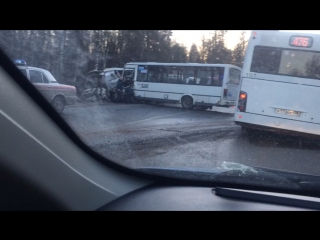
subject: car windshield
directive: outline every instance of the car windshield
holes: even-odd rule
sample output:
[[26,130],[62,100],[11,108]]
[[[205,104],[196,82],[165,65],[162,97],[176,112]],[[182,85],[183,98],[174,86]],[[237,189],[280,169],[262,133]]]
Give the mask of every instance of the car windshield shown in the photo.
[[[243,30],[66,30],[0,30],[0,47],[12,61],[22,59],[27,67],[17,66],[25,76],[37,79],[35,86],[60,114],[85,144],[109,161],[137,171],[147,171],[152,174],[198,180],[202,177],[191,173],[202,172],[212,176],[228,170],[246,173],[220,178],[224,182],[236,182],[246,178],[246,184],[259,185],[272,184],[280,188],[278,171],[290,173],[299,178],[300,174],[316,177],[320,176],[320,117],[317,104],[320,93],[320,31]],[[46,89],[37,87],[37,83],[49,83],[67,85],[62,88]],[[264,169],[275,173],[266,177],[251,177]],[[182,175],[171,169],[185,171]]]

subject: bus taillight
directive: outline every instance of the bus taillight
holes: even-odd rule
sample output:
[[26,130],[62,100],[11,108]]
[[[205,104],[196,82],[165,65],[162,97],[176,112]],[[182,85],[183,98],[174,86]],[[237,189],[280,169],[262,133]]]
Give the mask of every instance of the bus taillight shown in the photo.
[[241,91],[239,95],[238,108],[239,111],[241,112],[245,112],[246,110],[247,97],[247,93],[242,91]]
[[247,95],[247,94],[243,92],[241,93],[240,94],[239,98],[242,99],[246,99]]

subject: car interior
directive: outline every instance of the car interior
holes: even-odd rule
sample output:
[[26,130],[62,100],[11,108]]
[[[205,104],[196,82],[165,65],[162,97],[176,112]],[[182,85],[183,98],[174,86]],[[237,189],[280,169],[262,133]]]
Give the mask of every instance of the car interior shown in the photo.
[[184,172],[168,168],[168,171],[177,171],[175,177],[160,173],[157,169],[144,169],[140,171],[127,168],[110,161],[87,146],[64,120],[16,67],[4,52],[0,50],[0,124],[1,128],[0,143],[0,189],[1,195],[0,210],[5,211],[297,211],[320,210],[320,203],[318,197],[304,196],[289,191],[285,193],[271,187],[252,186],[234,182],[218,182],[206,180],[183,178]]

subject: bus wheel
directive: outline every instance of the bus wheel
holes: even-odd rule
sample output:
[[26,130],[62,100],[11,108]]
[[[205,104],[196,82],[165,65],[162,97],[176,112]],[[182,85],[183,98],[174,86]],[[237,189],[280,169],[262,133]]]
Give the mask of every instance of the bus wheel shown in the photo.
[[184,109],[189,109],[189,110],[193,109],[193,99],[189,96],[184,96],[181,101],[181,104]]

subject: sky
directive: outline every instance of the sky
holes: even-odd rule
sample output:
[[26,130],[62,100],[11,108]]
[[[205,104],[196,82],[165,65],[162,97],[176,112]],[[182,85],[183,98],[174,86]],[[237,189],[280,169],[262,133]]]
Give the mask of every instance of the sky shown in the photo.
[[[201,46],[201,40],[203,36],[207,39],[213,36],[209,33],[213,33],[214,30],[174,30],[172,31],[173,33],[171,39],[176,41],[176,42],[184,45],[187,47],[188,51],[194,42],[197,46]],[[228,31],[225,37],[226,42],[226,46],[231,49],[233,49],[239,41],[240,35],[242,31],[243,30],[228,30]],[[315,33],[315,32],[320,34],[320,30],[295,30],[295,32],[304,32]],[[245,33],[246,39],[250,39],[249,38],[251,31],[252,30],[245,30]],[[291,30],[282,30],[285,31],[293,31]]]

